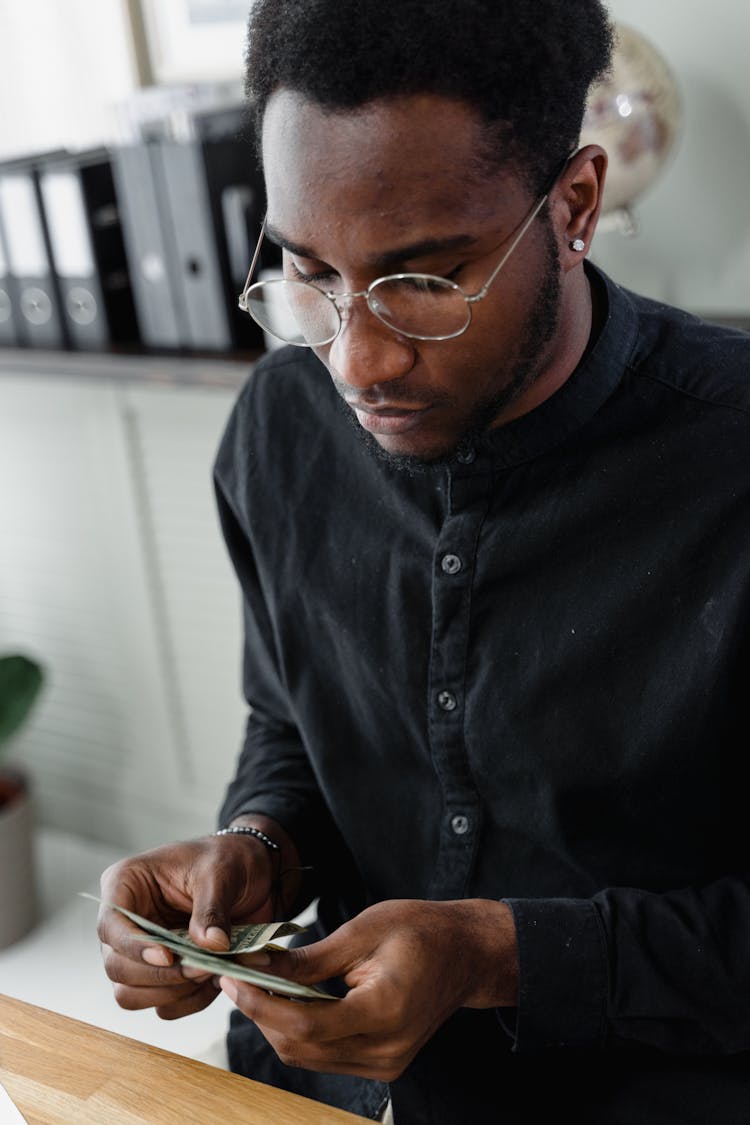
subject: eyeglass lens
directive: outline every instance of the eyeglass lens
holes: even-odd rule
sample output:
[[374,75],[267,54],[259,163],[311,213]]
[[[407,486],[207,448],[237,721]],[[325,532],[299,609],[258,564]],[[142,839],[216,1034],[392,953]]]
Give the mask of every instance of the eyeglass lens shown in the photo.
[[[415,275],[408,278],[385,278],[375,283],[368,292],[367,301],[371,312],[392,329],[413,337],[427,339],[441,339],[460,334],[470,322],[470,311],[465,299],[455,283],[434,277]],[[275,280],[250,286],[246,298],[248,311],[263,328],[286,342],[299,345],[321,345],[332,341],[338,332],[342,317],[334,301],[318,288],[306,282]]]
[[301,346],[323,344],[334,338],[338,331],[340,320],[336,307],[321,291],[306,283],[279,280],[255,284],[247,293],[247,309],[256,321],[266,330],[281,340]]

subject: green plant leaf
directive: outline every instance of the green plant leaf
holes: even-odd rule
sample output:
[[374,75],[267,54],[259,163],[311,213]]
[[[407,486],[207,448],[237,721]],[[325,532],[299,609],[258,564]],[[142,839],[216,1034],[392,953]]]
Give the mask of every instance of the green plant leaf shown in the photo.
[[41,688],[44,676],[41,668],[37,663],[22,655],[0,656],[0,746],[12,736],[25,720]]

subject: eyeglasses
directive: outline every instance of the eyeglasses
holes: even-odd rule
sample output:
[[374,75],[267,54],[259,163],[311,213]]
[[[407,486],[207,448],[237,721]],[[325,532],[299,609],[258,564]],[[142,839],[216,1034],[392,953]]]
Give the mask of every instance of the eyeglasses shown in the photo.
[[265,233],[266,223],[264,219],[246,283],[239,300],[239,307],[250,315],[263,329],[286,343],[298,346],[324,346],[336,339],[355,299],[364,298],[372,314],[389,328],[403,336],[420,340],[438,341],[452,339],[464,333],[471,323],[473,305],[484,299],[494,281],[549,198],[549,188],[528,214],[487,281],[477,293],[468,294],[452,280],[424,273],[398,273],[378,278],[363,291],[338,293],[321,289],[312,282],[276,279],[251,283]]

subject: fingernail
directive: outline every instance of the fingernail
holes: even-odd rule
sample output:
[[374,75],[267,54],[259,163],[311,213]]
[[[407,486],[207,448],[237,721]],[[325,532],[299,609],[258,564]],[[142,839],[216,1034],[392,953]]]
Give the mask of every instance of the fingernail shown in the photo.
[[259,968],[268,967],[273,963],[270,955],[263,953],[258,953],[256,954],[248,954],[244,962],[249,968]]
[[225,931],[220,928],[215,926],[211,926],[206,931],[206,939],[216,946],[225,949],[229,948],[229,938]]
[[142,953],[142,959],[147,963],[151,965],[161,967],[171,965],[171,958],[167,951],[158,947],[146,947]]
[[231,978],[222,976],[219,981],[220,986],[222,990],[233,1002],[237,1002],[238,993],[238,989],[235,981]]

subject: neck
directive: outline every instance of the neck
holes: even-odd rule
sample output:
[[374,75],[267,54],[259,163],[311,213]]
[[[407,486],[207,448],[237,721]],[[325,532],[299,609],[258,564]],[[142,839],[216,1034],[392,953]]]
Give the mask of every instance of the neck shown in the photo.
[[602,310],[592,290],[592,286],[582,264],[568,275],[563,286],[558,329],[551,344],[548,361],[543,367],[538,377],[496,419],[494,426],[503,425],[532,411],[557,391],[573,373],[597,337],[601,325]]

